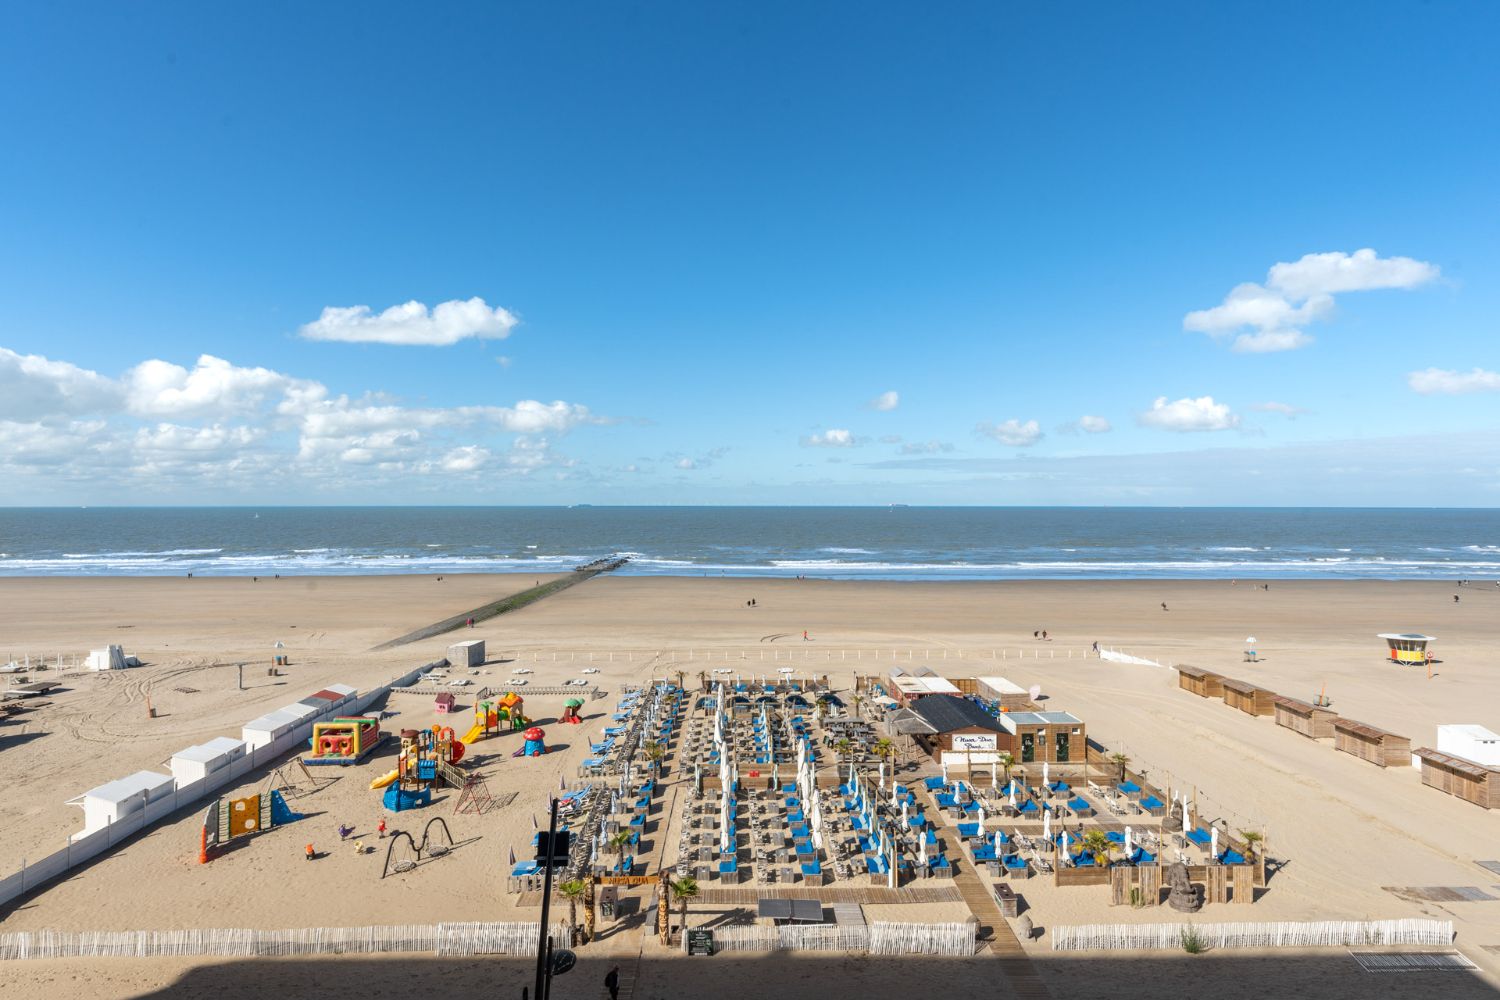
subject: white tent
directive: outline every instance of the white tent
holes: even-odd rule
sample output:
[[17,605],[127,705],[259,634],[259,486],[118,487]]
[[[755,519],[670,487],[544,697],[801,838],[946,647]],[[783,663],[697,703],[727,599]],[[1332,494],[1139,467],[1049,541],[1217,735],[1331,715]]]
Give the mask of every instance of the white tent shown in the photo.
[[87,669],[94,671],[117,670],[125,669],[126,661],[122,647],[118,645],[109,645],[105,648],[91,651],[86,660]]

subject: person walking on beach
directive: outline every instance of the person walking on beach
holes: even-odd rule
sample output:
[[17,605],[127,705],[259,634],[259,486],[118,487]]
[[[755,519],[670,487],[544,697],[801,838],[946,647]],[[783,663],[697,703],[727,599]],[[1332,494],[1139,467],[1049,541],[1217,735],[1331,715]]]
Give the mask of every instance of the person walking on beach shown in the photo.
[[619,966],[617,965],[611,968],[604,978],[604,985],[609,994],[611,1000],[617,1000],[619,991]]
[[802,637],[802,641],[810,641],[809,636],[807,630],[803,630]]
[[1166,603],[1162,601],[1161,606],[1161,607],[1163,611],[1167,611],[1168,607]]

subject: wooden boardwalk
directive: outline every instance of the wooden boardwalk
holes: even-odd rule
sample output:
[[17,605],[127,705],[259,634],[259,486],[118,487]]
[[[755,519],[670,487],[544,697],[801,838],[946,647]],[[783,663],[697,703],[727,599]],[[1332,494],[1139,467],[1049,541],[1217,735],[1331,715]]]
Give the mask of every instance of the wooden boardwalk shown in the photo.
[[[979,923],[978,935],[981,957],[987,948],[999,965],[1000,971],[1016,996],[1025,1000],[1050,1000],[1051,995],[1024,951],[1014,932],[1001,913],[989,882],[977,875],[972,864],[961,854],[950,859],[956,869],[953,881],[962,899]],[[943,816],[930,792],[923,791],[929,802],[930,816]]]

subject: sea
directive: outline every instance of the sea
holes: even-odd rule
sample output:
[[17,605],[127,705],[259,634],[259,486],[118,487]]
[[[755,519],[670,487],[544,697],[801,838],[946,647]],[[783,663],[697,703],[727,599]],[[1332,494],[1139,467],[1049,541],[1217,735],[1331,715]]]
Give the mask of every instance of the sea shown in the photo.
[[873,507],[582,507],[326,507],[0,508],[0,576],[228,576],[562,572],[602,557],[626,556],[625,575],[718,576],[914,580],[1177,578],[1500,579],[1500,509]]

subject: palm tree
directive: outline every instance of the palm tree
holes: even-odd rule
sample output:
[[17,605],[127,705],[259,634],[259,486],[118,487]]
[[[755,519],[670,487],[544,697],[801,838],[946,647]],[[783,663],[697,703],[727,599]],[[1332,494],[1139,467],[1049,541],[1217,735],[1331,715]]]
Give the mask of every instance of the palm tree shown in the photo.
[[622,866],[624,849],[630,842],[632,834],[627,830],[620,830],[609,838],[608,844],[616,850],[617,860]]
[[1250,855],[1253,857],[1259,854],[1264,838],[1260,832],[1248,830],[1241,830],[1240,833]]
[[827,706],[824,700],[820,699],[815,703],[813,711],[816,719],[820,724],[823,720],[827,711]]
[[689,877],[673,880],[670,884],[671,893],[681,905],[681,915],[680,919],[682,932],[686,936],[687,926],[686,922],[689,902],[698,896],[700,891],[696,879]]
[[861,717],[861,709],[865,699],[861,694],[856,693],[851,696],[851,702],[856,717]]
[[663,746],[659,743],[655,741],[647,741],[643,747],[644,752],[654,769],[659,771],[661,763],[665,756],[666,752]]
[[1123,752],[1116,752],[1111,754],[1109,759],[1119,767],[1119,781],[1124,782],[1126,778],[1126,769],[1131,759],[1128,755]]
[[1009,751],[1002,751],[997,754],[997,761],[1003,769],[1007,785],[1009,784],[1011,775],[1011,768],[1014,762],[1014,757]]
[[1109,864],[1109,855],[1113,845],[1103,830],[1093,829],[1084,834],[1082,840],[1082,847],[1092,853],[1095,866],[1104,867]]
[[560,883],[557,888],[559,893],[568,900],[569,908],[569,938],[571,945],[579,943],[577,916],[577,906],[580,899],[584,897],[587,890],[587,883],[581,878]]
[[876,756],[883,760],[888,760],[894,755],[895,749],[894,745],[890,739],[882,737],[877,739],[874,745],[873,750]]
[[847,738],[841,738],[835,742],[835,750],[839,753],[841,762],[844,762],[851,751],[852,747],[851,741]]

